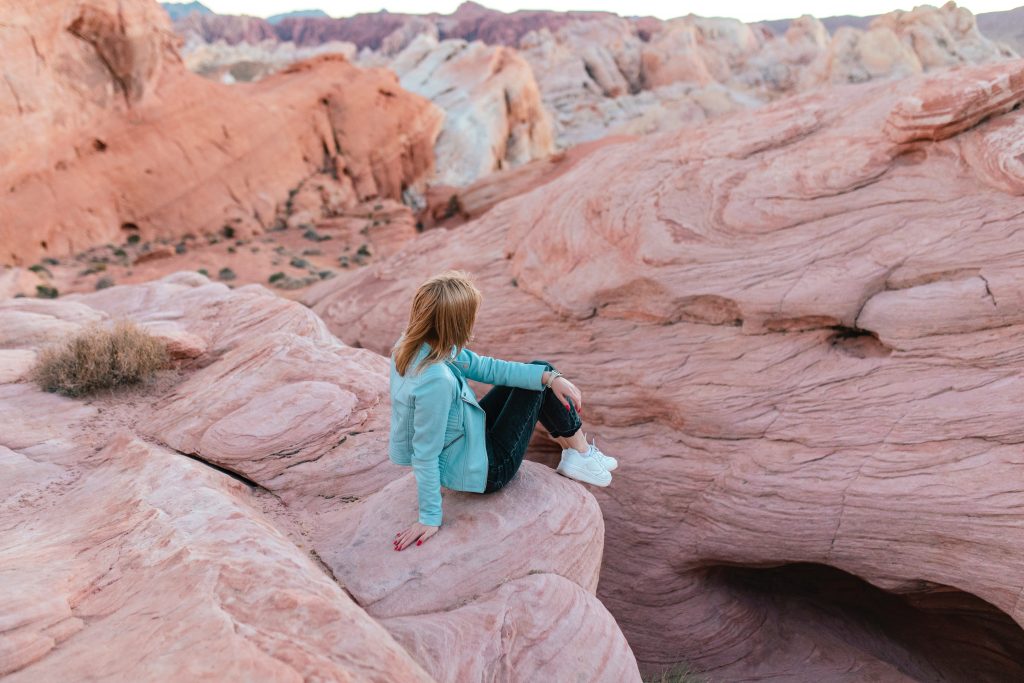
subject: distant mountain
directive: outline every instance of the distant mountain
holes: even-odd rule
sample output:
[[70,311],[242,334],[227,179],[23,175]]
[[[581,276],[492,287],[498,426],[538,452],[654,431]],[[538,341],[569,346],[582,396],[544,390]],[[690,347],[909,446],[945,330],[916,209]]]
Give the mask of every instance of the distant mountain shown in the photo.
[[[834,34],[837,29],[844,26],[848,26],[860,29],[866,29],[871,20],[875,18],[874,16],[863,16],[842,15],[820,18],[820,20],[829,32],[830,34]],[[793,19],[786,19],[782,19],[758,22],[758,24],[769,27],[776,35],[783,35]]]
[[330,18],[330,15],[320,9],[307,9],[305,10],[298,10],[290,12],[278,14],[267,17],[267,21],[271,24],[276,24],[284,19],[295,18]]
[[[195,33],[208,42],[223,40],[230,44],[268,40],[292,41],[301,46],[315,46],[331,40],[351,42],[361,48],[378,49],[383,39],[411,21],[424,20],[436,23],[440,37],[482,41],[489,44],[517,45],[523,35],[537,29],[546,28],[552,31],[570,20],[603,16],[604,12],[566,12],[527,10],[506,14],[473,2],[463,2],[452,15],[433,14],[411,15],[382,12],[360,14],[342,18],[333,18],[320,9],[301,10],[275,15],[265,19],[248,16],[217,15],[199,2],[184,3],[163,3],[180,33]],[[990,39],[1006,44],[1024,56],[1024,6],[1013,10],[978,14],[976,18],[981,33]],[[839,15],[820,19],[831,35],[844,26],[866,29],[875,16]],[[791,18],[756,22],[777,35],[784,35],[791,22]]]
[[213,11],[198,1],[184,3],[175,3],[169,2],[161,3],[162,7],[168,12],[172,21],[176,21],[192,13],[207,14],[213,14]]
[[986,13],[977,15],[978,26],[983,35],[993,40],[1007,44],[1019,54],[1024,55],[1024,6],[1011,10]]

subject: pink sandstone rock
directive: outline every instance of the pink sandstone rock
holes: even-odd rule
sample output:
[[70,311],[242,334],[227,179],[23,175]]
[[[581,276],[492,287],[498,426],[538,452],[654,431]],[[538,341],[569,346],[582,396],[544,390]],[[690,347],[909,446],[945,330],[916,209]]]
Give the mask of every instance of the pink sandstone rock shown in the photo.
[[[144,285],[118,286],[65,300],[33,302],[40,311],[130,319],[157,330],[181,330],[202,340],[207,349],[195,362],[119,395],[95,396],[86,403],[42,393],[30,384],[0,384],[1,426],[0,470],[12,489],[12,524],[32,513],[35,532],[51,540],[33,555],[0,544],[0,558],[13,557],[10,573],[20,586],[14,614],[24,615],[59,583],[74,597],[93,584],[105,586],[98,596],[79,602],[58,592],[52,604],[5,640],[0,630],[1,662],[26,680],[57,680],[71,670],[87,670],[92,677],[145,678],[183,670],[184,678],[235,676],[281,681],[295,675],[360,680],[421,680],[415,659],[438,680],[457,681],[464,672],[491,671],[495,666],[564,680],[581,672],[593,680],[640,681],[634,657],[611,616],[594,596],[603,546],[603,523],[594,499],[581,485],[531,463],[511,485],[495,495],[446,493],[450,522],[428,545],[394,558],[391,528],[416,518],[412,475],[386,459],[386,359],[339,343],[310,310],[251,285],[232,290],[194,273],[181,273]],[[179,650],[189,659],[157,655],[171,636],[225,644],[197,658],[195,648]],[[87,506],[64,536],[48,532],[57,517],[23,507],[29,499],[63,514]],[[438,653],[425,643],[473,627],[477,639],[459,643],[453,652]],[[410,652],[402,652],[371,617],[392,616]],[[192,616],[163,619],[159,599],[169,594]],[[249,486],[184,457],[184,453],[243,475]],[[76,568],[48,560],[80,549]],[[64,500],[52,491],[67,473],[72,479]],[[40,561],[53,568],[41,577],[28,569]],[[119,577],[108,589],[100,577],[111,570]],[[314,563],[315,559],[345,588],[344,594]],[[114,642],[103,628],[108,622],[120,629]],[[106,646],[77,647],[103,637]],[[125,650],[145,655],[125,659]],[[114,534],[117,543],[98,544]],[[134,626],[142,614],[147,627]]]
[[400,473],[386,462],[386,415],[375,409],[387,397],[386,362],[379,354],[340,345],[313,313],[256,285],[231,290],[200,277],[194,284],[177,278],[136,286],[116,287],[85,295],[73,295],[67,298],[107,311],[112,316],[135,318],[144,325],[172,323],[207,346],[206,354],[217,361],[201,367],[164,395],[153,398],[153,411],[138,420],[138,432],[244,476],[290,500],[302,494],[362,495],[377,489]]
[[1018,60],[1010,68],[994,70],[983,67],[957,70],[950,74],[930,78],[919,84],[917,88],[896,104],[886,121],[885,130],[894,143],[906,143],[918,140],[941,140],[955,135],[976,125],[987,118],[1010,111],[1024,99],[1024,62]]
[[340,54],[350,61],[355,61],[357,53],[356,47],[351,43],[332,41],[309,47],[299,47],[290,42],[280,42],[270,39],[257,43],[240,42],[232,45],[220,40],[210,44],[186,33],[185,43],[180,49],[183,62],[188,69],[207,78],[227,84],[258,81],[297,62],[324,54]]
[[480,216],[504,200],[526,193],[556,178],[581,162],[591,153],[603,147],[636,139],[630,136],[608,136],[599,140],[578,145],[566,150],[516,168],[493,173],[466,187],[459,188],[443,185],[432,185],[426,195],[426,205],[420,217],[421,223],[427,228],[438,226],[453,227]]
[[[497,589],[505,581],[538,573],[558,574],[593,594],[597,588],[604,525],[594,499],[580,484],[553,474],[549,468],[527,462],[511,484],[489,496],[449,491],[444,492],[445,529],[422,547],[415,547],[396,553],[389,542],[416,514],[416,483],[411,473],[395,480],[348,512],[332,532],[333,542],[322,558],[343,581],[352,595],[372,616],[383,618],[447,611]],[[484,546],[471,542],[482,526],[490,530],[497,542]],[[476,569],[453,584],[450,578],[471,564]]]
[[26,348],[59,341],[68,335],[80,330],[83,326],[105,320],[108,316],[87,306],[62,300],[56,301],[31,299],[32,298],[0,299],[0,326],[3,330],[3,334],[0,338],[0,348]]
[[35,363],[37,355],[35,351],[30,349],[2,349],[0,353],[0,383],[9,383],[18,381],[27,375]]
[[171,360],[190,360],[198,358],[206,352],[208,347],[206,340],[175,323],[168,321],[155,320],[144,324],[140,326],[151,335],[162,341]]
[[[646,134],[688,126],[826,83],[846,83],[903,77],[952,66],[986,63],[1016,57],[1015,51],[982,35],[971,12],[950,2],[939,8],[928,6],[850,21],[829,20],[833,37],[820,20],[804,15],[777,32],[779,22],[748,24],[733,19],[690,15],[664,21],[649,17],[623,18],[610,13],[527,11],[505,14],[466,2],[452,15],[369,14],[337,19],[288,18],[273,28],[278,36],[259,45],[242,43],[230,48],[222,41],[262,40],[247,16],[231,27],[232,17],[218,17],[177,23],[189,55],[222,51],[245,56],[238,73],[249,72],[258,76],[280,69],[287,54],[301,55],[333,45],[358,46],[361,63],[392,67],[404,76],[411,59],[395,57],[418,41],[452,43],[481,41],[500,53],[501,46],[517,49],[529,63],[540,91],[540,98],[553,121],[555,142],[560,149],[611,134]],[[500,129],[504,118],[500,108],[491,108],[476,127]],[[440,83],[451,80],[451,73],[426,78],[450,102],[462,99]],[[219,34],[197,28],[194,23],[224,24]],[[224,78],[223,68],[196,67],[212,77]],[[449,174],[448,163],[440,163],[440,173]],[[448,146],[447,134],[439,139],[442,147]],[[457,153],[455,164],[466,163]]]
[[402,88],[427,98],[445,111],[445,122],[435,148],[437,164],[436,182],[459,186],[466,185],[494,171],[514,167],[554,152],[553,131],[529,64],[512,48],[487,46],[482,43],[457,40],[439,41],[422,34],[386,64],[398,74]]
[[107,0],[91,0],[77,7],[61,1],[38,11],[34,3],[18,0],[4,21],[12,27],[0,31],[11,95],[0,102],[0,132],[7,131],[0,143],[0,181],[7,188],[0,209],[6,219],[0,229],[3,263],[26,263],[46,254],[62,255],[101,243],[121,241],[125,229],[147,240],[216,231],[229,224],[241,237],[272,226],[276,208],[300,182],[320,169],[350,176],[358,196],[400,198],[405,188],[420,185],[433,169],[433,145],[441,124],[441,112],[427,101],[402,91],[392,73],[358,69],[339,56],[325,56],[295,65],[248,88],[229,88],[186,72],[174,48],[175,38],[160,8],[141,0],[117,4]]
[[38,285],[45,284],[45,280],[34,272],[23,268],[3,266],[0,270],[0,299],[12,298],[17,295],[28,296],[34,296]]
[[[427,671],[439,681],[467,681],[484,680],[533,681],[564,680],[568,676],[588,681],[614,683],[640,680],[628,645],[599,601],[577,585],[555,574],[539,573],[506,582],[488,597],[440,614],[413,615],[385,619],[381,622]],[[456,649],[472,653],[471,657],[456,658],[445,655]]]
[[[15,503],[0,510],[0,520],[16,529],[5,535],[0,561],[4,569],[3,623],[0,627],[0,671],[9,681],[126,680],[212,681],[239,678],[273,681],[322,677],[336,680],[433,681],[390,636],[294,545],[253,509],[247,487],[181,456],[124,435],[96,453],[79,443],[47,460],[0,446],[0,462],[15,475],[3,479],[4,499],[16,493]],[[30,396],[29,407],[42,407]]]
[[[1024,544],[1013,510],[1024,503],[1018,482],[1022,359],[1017,340],[1023,288],[1017,269],[1021,205],[1012,164],[999,144],[1020,121],[1017,62],[952,70],[907,81],[819,90],[696,129],[607,147],[540,189],[503,203],[454,232],[433,231],[338,286],[320,285],[306,299],[345,342],[384,352],[405,319],[410,293],[424,277],[447,267],[474,272],[485,299],[475,332],[475,350],[504,358],[550,360],[584,389],[589,433],[621,463],[611,487],[595,492],[605,518],[607,546],[598,594],[617,618],[646,673],[683,661],[724,680],[788,677],[800,680],[959,679],[981,670],[995,681],[1021,677],[1024,574],[1013,560]],[[859,626],[857,606],[840,606],[827,590],[814,605],[750,594],[729,567],[761,572],[797,563],[836,568],[870,583],[884,624],[911,618],[912,630],[939,629],[923,643]],[[943,596],[974,605],[951,632],[932,618]],[[935,643],[965,643],[958,662],[935,652]],[[928,119],[907,118],[905,104],[915,92]],[[558,455],[539,443],[531,457],[550,463]],[[893,120],[901,121],[897,140],[888,131]]]

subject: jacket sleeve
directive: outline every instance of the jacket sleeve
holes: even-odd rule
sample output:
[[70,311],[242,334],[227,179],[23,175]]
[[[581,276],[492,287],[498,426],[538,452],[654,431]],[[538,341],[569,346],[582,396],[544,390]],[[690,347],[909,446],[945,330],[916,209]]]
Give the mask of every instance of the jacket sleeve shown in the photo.
[[442,498],[440,488],[440,470],[439,457],[442,450],[448,414],[453,400],[451,386],[444,376],[438,374],[424,377],[412,393],[414,406],[411,465],[416,479],[419,511],[419,522],[425,525],[440,526],[442,522]]
[[543,389],[542,377],[547,368],[542,365],[507,361],[479,355],[465,348],[455,357],[455,362],[459,363],[464,375],[470,379],[491,385],[516,387],[526,389],[539,391]]

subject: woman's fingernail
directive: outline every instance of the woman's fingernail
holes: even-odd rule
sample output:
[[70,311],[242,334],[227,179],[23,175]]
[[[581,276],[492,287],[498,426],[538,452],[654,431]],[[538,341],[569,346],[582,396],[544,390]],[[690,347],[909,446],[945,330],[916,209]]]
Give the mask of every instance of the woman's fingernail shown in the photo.
[[418,540],[417,543],[417,545],[422,545],[422,540]]

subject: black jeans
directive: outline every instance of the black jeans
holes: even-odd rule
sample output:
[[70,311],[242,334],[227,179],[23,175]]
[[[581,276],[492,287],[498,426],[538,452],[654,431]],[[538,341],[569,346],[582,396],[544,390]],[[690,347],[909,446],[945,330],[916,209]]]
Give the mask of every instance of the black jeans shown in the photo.
[[[581,427],[581,419],[570,401],[569,411],[549,388],[537,391],[505,386],[495,386],[478,402],[486,414],[486,432],[485,439],[489,466],[485,492],[495,491],[503,487],[514,477],[522,462],[535,426],[538,420],[553,437],[568,437],[576,433]],[[544,366],[550,370],[554,368],[548,362],[535,360],[530,363]]]

